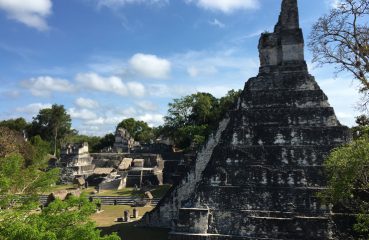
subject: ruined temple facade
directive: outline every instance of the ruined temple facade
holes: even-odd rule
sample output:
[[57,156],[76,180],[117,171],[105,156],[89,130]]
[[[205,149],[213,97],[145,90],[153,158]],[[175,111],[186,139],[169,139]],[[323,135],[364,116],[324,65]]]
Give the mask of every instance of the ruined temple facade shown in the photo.
[[319,240],[334,239],[334,224],[331,220],[330,209],[319,201],[316,195],[326,184],[322,163],[332,149],[350,140],[349,129],[340,124],[327,98],[314,79],[308,72],[304,56],[304,40],[299,24],[297,0],[283,0],[281,14],[273,33],[263,33],[259,41],[260,64],[259,74],[246,82],[243,92],[235,105],[220,123],[217,131],[213,134],[198,155],[195,164],[179,183],[171,189],[154,210],[143,217],[141,225],[171,228],[170,240],[198,240],[271,239],[275,240],[300,239]]

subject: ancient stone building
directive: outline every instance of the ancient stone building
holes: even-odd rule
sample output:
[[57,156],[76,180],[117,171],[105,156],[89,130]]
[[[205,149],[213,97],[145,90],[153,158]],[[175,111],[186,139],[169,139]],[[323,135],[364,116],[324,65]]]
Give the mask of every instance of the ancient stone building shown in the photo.
[[213,240],[248,239],[301,239],[318,240],[332,239],[333,225],[328,207],[321,204],[315,194],[326,185],[322,164],[331,149],[350,140],[349,129],[340,124],[327,98],[314,79],[308,72],[304,56],[304,43],[302,31],[299,27],[297,0],[283,0],[281,14],[273,33],[263,33],[259,42],[260,64],[259,74],[246,82],[243,92],[234,107],[220,123],[217,131],[213,134],[197,157],[195,164],[179,184],[172,188],[153,211],[145,215],[141,223],[146,226],[171,227],[170,240],[191,240],[204,239]]
[[134,140],[126,129],[122,128],[118,128],[116,131],[115,136],[115,141],[113,147],[114,151],[120,153],[129,153],[132,148],[133,148],[135,144],[135,140]]
[[79,144],[67,144],[62,147],[59,166],[61,167],[62,171],[62,177],[61,175],[62,182],[72,182],[76,176],[84,176],[86,177],[93,173],[95,166],[92,162],[92,158],[89,153],[89,148],[87,142]]

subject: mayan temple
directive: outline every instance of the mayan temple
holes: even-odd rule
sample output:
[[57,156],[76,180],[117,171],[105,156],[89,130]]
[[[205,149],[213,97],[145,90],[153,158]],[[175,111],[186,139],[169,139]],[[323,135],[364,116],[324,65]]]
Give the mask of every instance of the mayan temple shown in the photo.
[[328,207],[321,204],[316,193],[326,185],[322,164],[330,150],[350,140],[349,129],[340,124],[327,98],[314,79],[308,72],[304,56],[304,39],[299,24],[297,0],[283,0],[281,13],[273,33],[262,33],[259,43],[260,65],[259,74],[246,82],[242,95],[234,107],[220,123],[217,131],[213,134],[198,155],[195,165],[166,196],[153,211],[145,215],[141,223],[147,226],[164,227],[171,227],[170,240],[190,240],[277,239],[314,240],[333,239],[333,225]]

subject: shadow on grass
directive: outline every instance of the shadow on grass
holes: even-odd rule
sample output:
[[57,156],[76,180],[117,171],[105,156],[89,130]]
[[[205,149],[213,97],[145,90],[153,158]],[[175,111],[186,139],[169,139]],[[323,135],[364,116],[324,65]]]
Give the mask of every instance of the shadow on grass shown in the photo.
[[124,223],[120,224],[116,224],[112,226],[106,227],[101,227],[97,228],[102,231],[102,235],[109,234],[113,232],[117,232],[117,233],[121,238],[123,240],[166,240],[168,239],[168,235],[169,229],[151,228],[136,227],[135,228],[134,223]]

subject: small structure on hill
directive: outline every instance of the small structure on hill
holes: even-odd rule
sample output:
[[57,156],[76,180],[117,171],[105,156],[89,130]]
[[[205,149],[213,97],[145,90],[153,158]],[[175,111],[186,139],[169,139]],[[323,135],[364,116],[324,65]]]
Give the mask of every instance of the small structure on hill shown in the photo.
[[118,171],[126,171],[130,169],[132,165],[133,159],[131,158],[123,158],[121,162],[118,167]]
[[85,177],[78,177],[74,179],[73,184],[77,185],[77,187],[81,189],[85,188],[86,184],[86,182],[84,178]]
[[[163,174],[164,162],[159,155],[155,155],[157,156],[153,158],[149,157],[145,159],[133,159],[131,167],[126,171],[128,175],[127,176],[127,187],[132,187],[136,186],[141,188],[142,186],[153,185],[163,185]],[[145,156],[144,154],[140,156]]]
[[131,149],[138,144],[126,129],[122,128],[118,128],[115,133],[115,141],[113,146],[113,150],[118,153],[130,153]]
[[62,182],[69,183],[73,182],[74,178],[81,176],[87,177],[93,173],[95,166],[92,162],[92,158],[89,153],[88,143],[86,142],[79,144],[67,144],[62,147],[60,159],[59,166],[62,170],[62,177],[61,175]]

